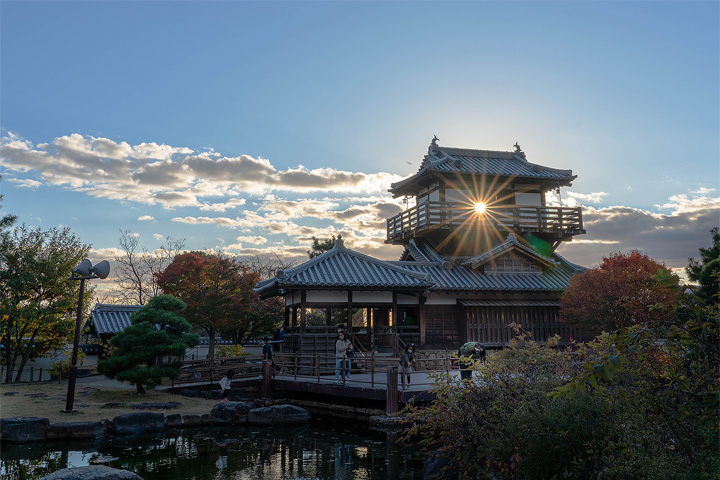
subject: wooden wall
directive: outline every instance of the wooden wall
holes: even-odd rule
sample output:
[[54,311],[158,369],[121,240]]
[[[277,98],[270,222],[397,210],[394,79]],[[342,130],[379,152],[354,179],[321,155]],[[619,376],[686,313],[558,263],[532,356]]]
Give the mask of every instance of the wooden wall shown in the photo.
[[463,307],[455,305],[427,305],[425,313],[425,346],[436,347],[452,347],[460,345],[465,342],[465,334],[464,329],[465,317]]
[[476,341],[489,346],[505,346],[515,336],[513,330],[509,325],[513,323],[521,324],[524,330],[531,332],[533,340],[542,343],[552,336],[558,334],[566,344],[573,338],[577,338],[577,333],[558,320],[559,308],[548,306],[531,306],[521,307],[499,306],[491,307],[466,307],[467,319],[467,341]]

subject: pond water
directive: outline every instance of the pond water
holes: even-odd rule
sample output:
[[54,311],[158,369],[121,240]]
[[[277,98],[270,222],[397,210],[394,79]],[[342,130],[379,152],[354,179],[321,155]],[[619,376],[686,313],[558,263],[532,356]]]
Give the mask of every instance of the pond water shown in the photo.
[[95,464],[133,471],[145,480],[175,480],[246,479],[269,480],[312,479],[362,480],[367,479],[421,479],[426,455],[416,447],[407,447],[397,444],[398,433],[372,430],[365,424],[320,421],[304,427],[274,429],[253,427],[219,428],[208,427],[174,433],[166,432],[164,436],[138,439],[112,439],[94,444],[68,443],[25,446],[3,446],[0,456],[0,474],[3,479],[22,480],[36,479],[59,469]]

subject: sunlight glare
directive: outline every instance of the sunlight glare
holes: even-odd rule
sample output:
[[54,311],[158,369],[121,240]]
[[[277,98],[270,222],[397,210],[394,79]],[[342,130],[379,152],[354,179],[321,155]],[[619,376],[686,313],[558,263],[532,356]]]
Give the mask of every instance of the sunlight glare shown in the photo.
[[481,214],[483,214],[484,213],[486,209],[486,205],[484,203],[480,202],[479,202],[475,204],[475,209],[476,213]]

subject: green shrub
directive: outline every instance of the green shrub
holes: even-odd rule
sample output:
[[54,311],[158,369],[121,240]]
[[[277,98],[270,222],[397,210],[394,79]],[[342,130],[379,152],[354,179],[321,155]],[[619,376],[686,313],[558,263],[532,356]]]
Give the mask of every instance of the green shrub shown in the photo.
[[248,356],[249,354],[246,350],[243,345],[222,345],[217,348],[216,352],[216,356],[220,358],[233,358],[240,357],[240,358]]

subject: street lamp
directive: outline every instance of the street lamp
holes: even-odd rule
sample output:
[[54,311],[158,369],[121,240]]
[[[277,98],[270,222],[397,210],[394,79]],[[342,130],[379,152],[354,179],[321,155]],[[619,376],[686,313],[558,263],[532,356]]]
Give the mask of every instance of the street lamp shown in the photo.
[[78,305],[71,364],[69,372],[66,408],[61,412],[66,413],[71,413],[75,411],[73,408],[77,373],[77,362],[81,324],[83,304],[85,281],[98,278],[103,279],[107,278],[110,270],[109,262],[104,260],[93,266],[89,259],[84,259],[76,268],[72,270],[72,275],[69,280],[80,280],[79,300]]

